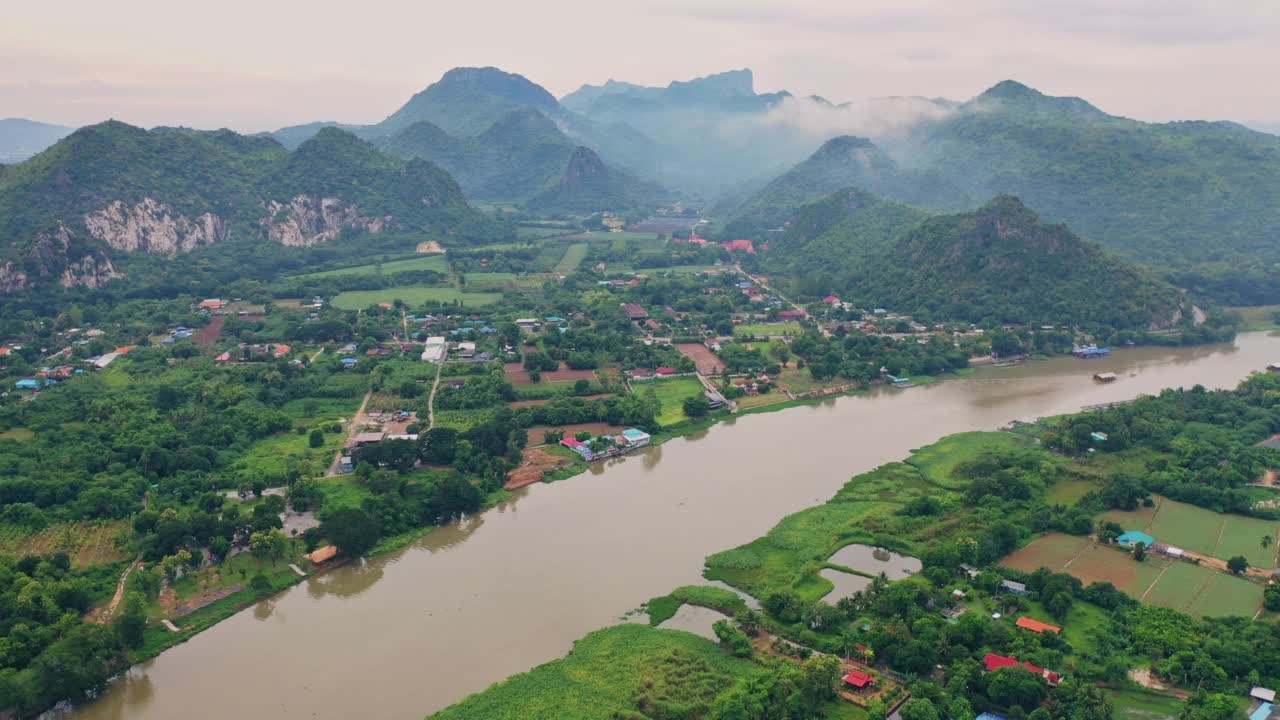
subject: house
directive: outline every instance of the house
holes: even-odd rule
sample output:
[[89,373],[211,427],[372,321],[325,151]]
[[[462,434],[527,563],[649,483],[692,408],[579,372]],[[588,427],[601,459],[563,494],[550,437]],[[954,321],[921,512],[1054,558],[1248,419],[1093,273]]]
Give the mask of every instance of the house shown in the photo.
[[620,306],[627,318],[632,321],[641,321],[649,318],[648,313],[639,305],[632,303],[625,303]]
[[359,433],[353,438],[351,447],[356,448],[362,447],[365,445],[380,442],[385,437],[381,431],[371,431],[369,432],[363,432]]
[[1003,716],[988,712],[983,712],[976,717],[975,720],[1007,720]]
[[1254,711],[1249,714],[1249,720],[1269,720],[1276,707],[1270,702],[1264,702],[1266,701],[1260,703],[1258,707]]
[[1054,634],[1058,634],[1062,631],[1060,627],[1038,621],[1026,616],[1023,616],[1018,618],[1015,624],[1017,627],[1029,630],[1036,633],[1050,632]]
[[653,377],[653,373],[645,368],[636,368],[630,371],[630,374],[633,379],[649,379]]
[[1003,580],[1001,583],[1001,589],[1019,596],[1025,596],[1028,592],[1026,585],[1022,583],[1010,580]]
[[219,299],[204,299],[198,305],[198,309],[214,312],[215,311],[221,311],[226,305],[226,301]]
[[345,474],[353,472],[354,466],[353,461],[350,455],[342,455],[339,459],[338,470],[340,474]]
[[340,362],[344,368],[351,368],[355,366],[358,362],[357,358],[351,357],[344,357],[340,359]]
[[976,567],[966,563],[962,563],[960,566],[960,569],[965,572],[968,577],[972,578],[976,578],[979,573],[979,571]]
[[1094,359],[1104,357],[1110,354],[1110,348],[1100,348],[1091,344],[1090,346],[1073,349],[1073,355],[1078,358],[1087,359]]
[[1150,548],[1155,542],[1154,537],[1147,533],[1135,530],[1131,530],[1123,533],[1116,538],[1116,543],[1122,547],[1131,548],[1135,547],[1139,543],[1143,544],[1146,548]]
[[521,318],[514,321],[515,325],[524,330],[531,330],[537,327],[538,321],[534,318]]
[[214,359],[215,364],[223,364],[228,362],[232,359],[229,351],[225,351],[218,355]]
[[453,378],[445,381],[446,386],[451,389],[458,389],[464,387],[466,383],[464,379]]
[[632,428],[627,428],[622,431],[619,436],[627,449],[634,449],[645,446],[650,444],[651,440],[650,435],[638,429]]
[[108,352],[90,361],[96,368],[101,369],[106,367],[119,356],[119,352]]
[[273,358],[281,358],[286,356],[291,353],[292,349],[290,345],[284,344],[276,346],[272,352]]
[[658,377],[671,376],[678,374],[675,368],[667,366],[663,366],[656,368],[655,373]]
[[869,674],[863,671],[855,669],[844,675],[843,680],[845,684],[858,689],[863,689],[869,686],[876,684],[876,679]]
[[463,359],[470,359],[475,355],[476,349],[476,342],[459,342],[456,347],[458,356]]
[[309,561],[314,564],[318,564],[331,559],[337,555],[337,547],[334,545],[329,545],[318,549],[304,556]]
[[447,353],[447,346],[446,339],[442,336],[432,336],[427,339],[423,352],[420,357],[422,361],[427,362],[439,363],[445,360]]
[[15,383],[15,387],[20,390],[39,390],[42,386],[42,381],[38,379],[29,378],[19,380]]
[[1276,695],[1276,690],[1255,686],[1250,689],[1249,697],[1265,702],[1274,702]]
[[783,310],[778,313],[779,319],[786,320],[795,320],[807,317],[807,313],[801,310]]
[[1092,432],[1090,436],[1093,441],[1098,442],[1106,442],[1110,436],[1107,433],[1099,431],[1095,432]]
[[753,241],[748,239],[736,239],[738,240],[722,241],[720,245],[730,252],[737,251],[741,251],[754,254],[755,252]]
[[571,437],[566,437],[561,440],[562,445],[578,453],[585,460],[590,461],[595,459],[595,454],[586,443]]
[[1020,662],[1014,657],[1007,657],[989,653],[982,659],[987,672],[993,672],[999,669],[1021,665],[1032,672],[1045,678],[1050,686],[1056,686],[1062,678],[1060,674],[1037,666],[1029,662]]
[[648,329],[652,331],[656,331],[660,329],[659,325],[656,321],[651,318],[644,320],[644,326]]

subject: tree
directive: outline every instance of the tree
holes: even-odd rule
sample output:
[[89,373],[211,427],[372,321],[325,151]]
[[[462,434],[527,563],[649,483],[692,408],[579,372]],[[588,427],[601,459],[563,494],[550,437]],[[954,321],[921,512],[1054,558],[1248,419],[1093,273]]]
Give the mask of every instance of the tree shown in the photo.
[[114,619],[114,628],[122,644],[131,649],[142,647],[146,624],[146,604],[144,594],[135,591],[127,594],[119,615]]
[[710,402],[705,396],[699,394],[685,399],[682,406],[683,411],[685,415],[691,418],[699,418],[706,417],[710,412]]
[[938,710],[930,700],[922,698],[913,698],[904,704],[900,710],[900,714],[903,720],[940,720],[940,714]]
[[1227,561],[1227,566],[1230,572],[1235,575],[1240,575],[1246,572],[1249,566],[1246,558],[1242,556],[1234,556]]
[[309,446],[312,448],[318,448],[323,447],[325,440],[323,431],[319,428],[311,430],[309,437]]
[[1263,549],[1267,549],[1273,544],[1274,540],[1272,535],[1263,535],[1260,540],[1260,544]]
[[269,579],[262,573],[257,573],[250,579],[250,586],[255,592],[262,593],[271,590],[271,584]]
[[1264,590],[1264,607],[1269,611],[1280,611],[1280,585],[1274,584],[1270,584]]
[[1190,699],[1182,708],[1179,714],[1179,720],[1230,720],[1238,716],[1240,712],[1235,698],[1227,695],[1218,693],[1210,694],[1199,692]]
[[250,552],[255,558],[271,560],[273,567],[278,560],[285,555],[287,548],[287,539],[278,530],[272,529],[252,533],[250,537]]
[[1139,542],[1134,544],[1133,553],[1134,560],[1138,562],[1142,562],[1146,559],[1147,553],[1147,548],[1145,543]]
[[1021,666],[1013,666],[999,669],[990,674],[987,687],[987,695],[995,704],[1006,707],[1017,705],[1024,708],[1037,706],[1044,698],[1048,690],[1047,685],[1042,677]]
[[362,555],[376,543],[382,533],[379,522],[361,509],[347,508],[332,513],[321,525],[322,533],[348,557],[358,557]]
[[726,619],[720,619],[713,624],[713,631],[721,642],[737,657],[751,657],[753,650],[747,634]]

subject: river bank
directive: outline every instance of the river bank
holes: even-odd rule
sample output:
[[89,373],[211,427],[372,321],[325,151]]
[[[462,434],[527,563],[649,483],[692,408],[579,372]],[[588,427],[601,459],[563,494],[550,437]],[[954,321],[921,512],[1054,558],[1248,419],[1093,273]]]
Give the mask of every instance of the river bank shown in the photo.
[[[729,418],[629,456],[594,465],[573,481],[538,484],[509,494],[488,511],[429,532],[402,549],[320,575],[228,619],[160,657],[131,669],[96,702],[75,710],[75,717],[216,717],[260,713],[264,707],[319,717],[340,717],[378,707],[382,717],[418,718],[512,674],[564,655],[573,641],[676,586],[702,583],[702,558],[762,535],[784,515],[824,501],[851,477],[956,431],[998,428],[1014,419],[1033,419],[1181,385],[1230,386],[1280,355],[1280,339],[1248,333],[1231,346],[1131,349],[1089,363],[1064,357],[1012,368],[992,369],[907,390],[877,388],[800,407],[789,413],[765,412]],[[1118,372],[1119,382],[1098,386],[1089,378],[1099,370]]]

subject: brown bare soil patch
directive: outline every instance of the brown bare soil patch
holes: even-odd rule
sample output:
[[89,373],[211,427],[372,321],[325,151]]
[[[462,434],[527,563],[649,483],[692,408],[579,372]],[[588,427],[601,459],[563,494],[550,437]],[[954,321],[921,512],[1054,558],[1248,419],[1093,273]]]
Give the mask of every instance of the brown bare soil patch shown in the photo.
[[726,366],[709,348],[699,343],[681,343],[675,345],[676,349],[687,357],[693,360],[699,373],[706,375],[720,374]]
[[446,252],[444,248],[438,241],[432,240],[418,243],[416,247],[416,252],[420,254],[442,254]]
[[217,315],[211,318],[210,322],[197,333],[194,340],[196,344],[203,345],[210,345],[217,341],[221,334],[226,317],[222,315]]
[[522,463],[509,473],[507,481],[503,487],[507,490],[513,490],[542,481],[546,472],[570,463],[570,459],[555,455],[539,448],[527,448],[522,451]]
[[624,427],[601,422],[594,423],[580,423],[553,427],[547,426],[540,426],[530,427],[527,431],[527,445],[532,446],[543,445],[543,433],[548,430],[563,430],[566,437],[572,437],[576,434],[583,431],[590,432],[594,435],[600,435],[615,434],[621,431]]
[[[545,371],[541,373],[541,382],[554,382],[575,381],[581,379],[596,380],[595,370],[576,370],[568,369],[562,364],[559,370],[551,371]],[[523,367],[521,363],[505,363],[504,368],[504,373],[508,381],[516,385],[523,385],[534,384],[528,373]]]

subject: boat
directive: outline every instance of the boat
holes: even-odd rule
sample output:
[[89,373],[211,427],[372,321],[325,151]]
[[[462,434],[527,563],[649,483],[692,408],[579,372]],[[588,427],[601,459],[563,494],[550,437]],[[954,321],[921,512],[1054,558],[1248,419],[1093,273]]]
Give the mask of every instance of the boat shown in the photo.
[[1113,382],[1117,379],[1117,375],[1112,372],[1101,372],[1093,375],[1093,381],[1101,383],[1108,383]]
[[1101,348],[1094,345],[1073,349],[1073,355],[1078,358],[1089,359],[1104,357],[1110,354],[1110,348]]

